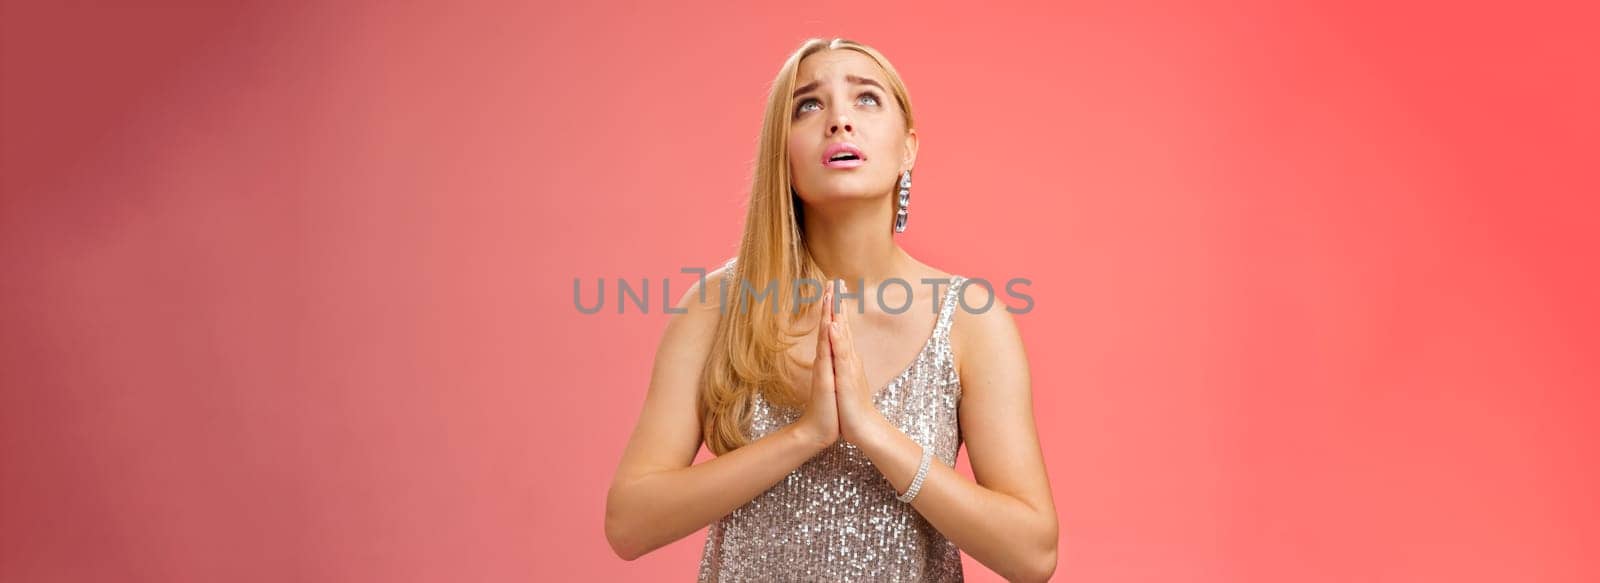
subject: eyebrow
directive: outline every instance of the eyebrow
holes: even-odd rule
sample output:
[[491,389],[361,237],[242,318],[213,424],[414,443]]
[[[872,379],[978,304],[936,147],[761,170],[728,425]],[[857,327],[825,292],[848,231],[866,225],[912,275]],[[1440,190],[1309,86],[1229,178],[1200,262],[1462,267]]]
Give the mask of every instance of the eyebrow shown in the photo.
[[[845,79],[855,84],[868,85],[876,87],[881,90],[886,91],[881,84],[870,78],[851,75],[846,75]],[[798,87],[792,97],[797,97],[815,89],[819,86],[820,81],[814,81]]]

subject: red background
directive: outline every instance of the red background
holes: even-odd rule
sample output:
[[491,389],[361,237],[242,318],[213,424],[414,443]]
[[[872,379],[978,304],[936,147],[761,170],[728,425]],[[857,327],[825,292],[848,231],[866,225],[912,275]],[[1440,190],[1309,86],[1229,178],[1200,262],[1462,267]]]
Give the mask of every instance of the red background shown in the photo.
[[[395,581],[684,580],[692,578],[704,532],[629,563],[612,556],[601,531],[606,487],[641,404],[662,316],[660,278],[686,289],[680,266],[711,266],[734,252],[767,82],[803,37],[844,35],[879,47],[903,73],[918,111],[922,144],[907,249],[934,265],[966,276],[1031,278],[1035,310],[1018,318],[1031,357],[1036,411],[1062,527],[1059,581],[1593,581],[1600,579],[1597,444],[1600,97],[1596,12],[1589,3],[1075,2],[1046,7],[823,2],[770,5],[211,2],[5,2],[0,23],[0,581]],[[580,315],[572,303],[573,279],[652,279],[651,313]],[[969,580],[995,580],[969,557]]]

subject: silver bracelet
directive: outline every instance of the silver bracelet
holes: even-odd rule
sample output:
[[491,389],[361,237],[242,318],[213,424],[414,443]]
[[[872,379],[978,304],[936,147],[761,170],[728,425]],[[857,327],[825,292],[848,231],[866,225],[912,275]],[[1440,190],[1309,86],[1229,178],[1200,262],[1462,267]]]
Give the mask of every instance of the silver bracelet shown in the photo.
[[897,497],[901,502],[910,503],[917,495],[929,469],[932,457],[932,450],[924,446],[922,449],[922,456],[918,470],[906,493]]

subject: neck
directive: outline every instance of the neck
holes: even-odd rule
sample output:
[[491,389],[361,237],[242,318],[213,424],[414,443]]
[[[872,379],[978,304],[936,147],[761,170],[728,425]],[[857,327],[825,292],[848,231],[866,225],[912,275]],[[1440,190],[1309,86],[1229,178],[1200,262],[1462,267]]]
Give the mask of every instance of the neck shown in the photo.
[[886,279],[903,276],[906,269],[906,256],[893,238],[890,206],[880,201],[844,201],[821,206],[807,205],[804,210],[805,215],[804,236],[812,257],[821,269],[825,277],[842,279],[852,292],[872,288]]

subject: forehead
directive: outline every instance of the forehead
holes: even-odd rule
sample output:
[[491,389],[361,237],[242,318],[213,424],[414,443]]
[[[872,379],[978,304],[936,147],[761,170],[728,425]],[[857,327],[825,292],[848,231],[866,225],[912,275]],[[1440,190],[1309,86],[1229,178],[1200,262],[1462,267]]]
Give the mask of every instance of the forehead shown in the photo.
[[853,75],[875,79],[882,83],[886,83],[884,70],[870,57],[855,50],[843,49],[829,49],[809,55],[803,59],[798,68],[796,82],[798,86],[814,81],[828,82],[836,79],[841,80],[847,75]]

